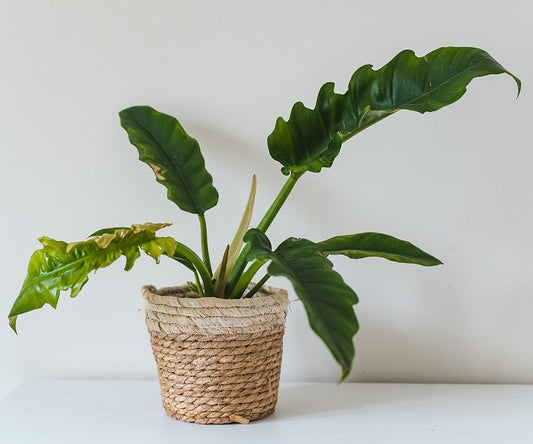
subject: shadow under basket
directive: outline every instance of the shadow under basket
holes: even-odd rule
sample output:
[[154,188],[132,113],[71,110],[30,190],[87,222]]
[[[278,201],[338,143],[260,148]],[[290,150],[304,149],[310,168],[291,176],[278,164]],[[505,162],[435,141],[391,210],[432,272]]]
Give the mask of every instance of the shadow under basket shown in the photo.
[[221,424],[235,422],[246,422],[266,417],[274,411],[278,396],[284,330],[288,304],[288,295],[285,290],[264,286],[253,298],[232,300],[216,298],[199,298],[185,286],[157,289],[153,286],[143,286],[142,293],[145,303],[147,325],[158,373],[163,405],[168,415],[183,421],[205,424]]

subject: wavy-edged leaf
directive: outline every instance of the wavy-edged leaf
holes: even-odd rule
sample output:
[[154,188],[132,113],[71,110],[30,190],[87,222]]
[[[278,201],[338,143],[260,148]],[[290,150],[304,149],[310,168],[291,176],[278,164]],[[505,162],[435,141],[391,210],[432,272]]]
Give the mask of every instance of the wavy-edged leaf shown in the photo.
[[70,296],[75,298],[86,283],[90,272],[109,265],[118,259],[122,255],[126,257],[125,270],[129,270],[140,255],[140,250],[144,251],[158,262],[161,254],[172,256],[176,248],[177,242],[171,237],[157,237],[155,233],[162,228],[171,225],[166,223],[160,224],[147,223],[140,225],[133,225],[128,229],[119,229],[112,233],[106,233],[101,236],[82,242],[68,243],[45,237],[39,239],[44,248],[34,252],[29,262],[27,275],[20,292],[9,314],[10,325],[16,332],[16,320],[18,315],[41,307],[47,303],[56,308],[61,291],[70,290]]
[[161,113],[148,106],[134,106],[119,112],[122,127],[128,132],[129,140],[137,149],[139,153],[139,159],[149,165],[156,175],[156,180],[167,188],[167,198],[177,204],[180,209],[192,213],[202,215],[209,209],[215,206],[218,201],[218,192],[213,186],[212,177],[205,168],[205,163],[197,140],[189,136],[175,118],[169,115]]
[[[183,265],[193,272],[196,272],[196,269],[190,260],[185,256],[177,251],[175,251],[173,255],[169,257],[175,260]],[[118,230],[129,230],[131,227],[111,227],[107,228],[101,229],[93,233],[89,237],[102,236],[108,234],[114,234]],[[100,240],[100,246],[102,246],[102,240]],[[105,237],[101,238],[105,240]]]
[[368,232],[349,235],[337,236],[318,243],[324,255],[344,255],[350,258],[356,259],[368,257],[380,257],[396,262],[416,264],[426,266],[433,266],[443,264],[440,260],[423,251],[409,242],[381,233]]
[[89,234],[88,238],[92,237],[99,236],[106,234],[113,234],[115,231],[120,230],[127,230],[131,227],[108,227],[110,228],[105,228],[98,230],[90,235]]
[[268,271],[271,275],[287,277],[291,282],[297,295],[304,305],[310,325],[315,332],[324,342],[342,368],[341,381],[349,374],[355,354],[352,338],[358,330],[358,323],[352,306],[358,301],[356,294],[343,280],[339,274],[333,270],[331,262],[322,254],[320,246],[308,240],[291,238],[286,240],[272,252],[269,241],[265,234],[256,229],[252,229],[245,235],[245,242],[250,242],[251,248],[248,257],[252,259],[270,259]]
[[435,111],[456,101],[466,92],[466,87],[474,78],[494,74],[508,73],[516,82],[520,93],[521,82],[482,49],[463,47],[447,47],[435,50],[423,57],[416,57],[412,50],[403,50],[387,64],[378,70],[373,70],[371,65],[362,66],[352,75],[346,94],[334,93],[334,83],[325,83],[319,91],[315,108],[309,110],[300,101],[294,105],[288,121],[278,117],[274,130],[267,139],[270,155],[283,165],[282,172],[287,175],[291,172],[318,172],[324,167],[330,167],[343,142],[364,129],[384,118],[402,109],[416,111],[420,113]]
[[[253,211],[256,193],[257,181],[255,174],[253,174],[252,183],[248,199],[242,218],[235,235],[230,245],[229,245],[227,261],[225,269],[225,278],[226,280],[240,253],[243,243],[243,238],[246,232],[248,231]],[[222,263],[217,269],[213,277],[214,280],[218,281],[221,271]]]

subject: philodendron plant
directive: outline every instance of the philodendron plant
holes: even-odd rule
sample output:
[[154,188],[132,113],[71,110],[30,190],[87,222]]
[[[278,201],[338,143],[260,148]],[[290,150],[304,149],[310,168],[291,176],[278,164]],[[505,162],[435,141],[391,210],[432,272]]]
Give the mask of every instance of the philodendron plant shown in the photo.
[[[150,166],[158,182],[167,188],[167,197],[182,210],[198,215],[201,237],[201,255],[175,239],[157,235],[166,223],[107,228],[94,233],[84,242],[68,243],[45,237],[39,239],[43,247],[35,252],[30,260],[27,277],[9,315],[10,326],[14,329],[18,315],[41,307],[47,303],[56,308],[61,290],[70,290],[71,297],[75,297],[87,281],[90,272],[109,265],[122,256],[126,258],[125,270],[130,270],[142,250],[158,262],[162,254],[190,269],[193,281],[188,284],[198,297],[249,298],[272,276],[283,276],[289,279],[306,310],[311,327],[324,342],[342,368],[342,380],[350,371],[354,355],[353,335],[359,330],[353,307],[358,301],[356,294],[333,268],[328,256],[342,255],[352,258],[381,257],[392,261],[430,266],[441,264],[439,260],[404,240],[380,233],[366,233],[339,235],[318,242],[291,236],[274,249],[265,233],[301,176],[307,172],[317,173],[332,165],[344,142],[370,126],[400,110],[409,110],[421,113],[435,111],[456,101],[466,92],[466,87],[472,79],[492,74],[507,73],[515,80],[520,93],[520,81],[482,49],[447,47],[438,49],[419,59],[411,50],[402,51],[381,69],[373,70],[371,65],[362,66],[353,75],[344,94],[334,93],[334,83],[324,83],[318,94],[315,109],[309,109],[299,102],[293,106],[288,120],[279,117],[267,141],[270,156],[282,165],[281,171],[288,179],[257,226],[249,230],[256,189],[255,175],[241,223],[233,240],[226,248],[220,265],[213,271],[209,254],[205,213],[217,204],[219,195],[205,166],[197,140],[189,136],[174,117],[159,112],[148,106],[136,106],[120,111],[121,126],[127,131],[131,143],[137,148],[140,160]],[[256,284],[250,284],[260,269],[265,269]]]

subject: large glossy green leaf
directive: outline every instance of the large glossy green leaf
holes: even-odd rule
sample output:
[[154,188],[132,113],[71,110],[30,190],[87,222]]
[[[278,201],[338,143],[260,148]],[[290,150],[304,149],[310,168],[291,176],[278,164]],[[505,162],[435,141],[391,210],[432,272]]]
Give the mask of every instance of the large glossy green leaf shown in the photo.
[[357,234],[338,236],[329,239],[318,243],[324,255],[344,255],[350,258],[356,259],[368,257],[380,257],[396,262],[416,264],[426,266],[433,266],[443,264],[440,260],[423,251],[411,243],[385,234],[369,232]]
[[252,229],[245,235],[245,242],[249,242],[251,246],[248,259],[267,259],[271,261],[268,267],[268,272],[275,276],[284,276],[290,280],[298,296],[305,308],[311,327],[324,342],[342,368],[341,381],[349,374],[355,353],[353,342],[352,338],[358,330],[358,323],[352,306],[358,301],[356,294],[343,280],[341,276],[333,270],[331,262],[322,254],[320,246],[308,240],[291,238],[286,240],[273,251],[266,235],[257,229]]
[[486,75],[506,73],[512,76],[520,89],[520,80],[511,74],[485,51],[475,48],[446,47],[438,49],[419,59],[410,49],[402,51],[381,69],[373,70],[371,65],[362,66],[353,75],[345,94],[334,93],[334,83],[327,83],[320,89],[314,109],[308,109],[300,102],[294,104],[288,122],[279,116],[274,129],[267,139],[270,155],[283,165],[282,172],[286,174],[302,171],[318,172],[324,167],[330,167],[344,141],[378,121],[402,109],[415,111],[422,113],[437,110],[458,100],[466,91],[466,87],[472,79]]
[[119,112],[122,127],[128,132],[130,142],[136,147],[139,153],[139,159],[149,165],[156,175],[156,180],[167,188],[167,198],[177,204],[180,209],[192,213],[202,215],[209,209],[215,206],[218,201],[218,193],[212,183],[212,178],[205,168],[205,163],[197,140],[189,136],[174,117],[159,112],[149,106],[134,106]]
[[43,248],[34,252],[29,262],[27,275],[20,292],[9,314],[10,325],[16,332],[16,320],[18,315],[41,307],[47,303],[56,308],[61,290],[71,290],[70,296],[75,298],[88,280],[88,274],[92,271],[108,266],[123,255],[126,259],[125,271],[131,269],[142,250],[152,257],[158,262],[161,254],[172,256],[176,248],[177,242],[171,237],[157,237],[155,233],[162,228],[171,224],[157,224],[147,223],[142,225],[133,225],[128,229],[119,229],[112,233],[106,233],[101,236],[86,241],[69,244],[46,237],[39,238]]

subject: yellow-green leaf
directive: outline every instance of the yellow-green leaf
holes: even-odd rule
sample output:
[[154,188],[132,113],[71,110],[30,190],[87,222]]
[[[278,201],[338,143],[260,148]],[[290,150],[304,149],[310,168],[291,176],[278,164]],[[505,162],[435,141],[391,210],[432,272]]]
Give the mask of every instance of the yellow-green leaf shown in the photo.
[[[254,174],[248,200],[241,220],[241,221],[234,237],[230,245],[229,244],[228,256],[225,273],[225,278],[226,280],[237,259],[243,245],[243,238],[248,229],[250,224],[254,206],[257,183],[256,177]],[[214,277],[215,280],[219,280],[221,269],[221,263],[215,272]]]
[[45,237],[39,239],[44,248],[34,252],[29,262],[27,276],[9,314],[9,320],[11,328],[16,331],[16,320],[18,315],[41,307],[47,303],[56,308],[61,291],[71,290],[70,296],[75,298],[88,280],[88,274],[100,268],[106,267],[118,259],[122,255],[126,257],[126,270],[130,269],[140,254],[139,249],[143,250],[157,261],[162,254],[173,256],[177,244],[175,240],[169,237],[157,237],[155,233],[162,228],[171,224],[157,224],[148,223],[141,225],[132,225],[130,229],[119,228],[113,233],[106,233],[100,236],[82,242],[68,243]]

